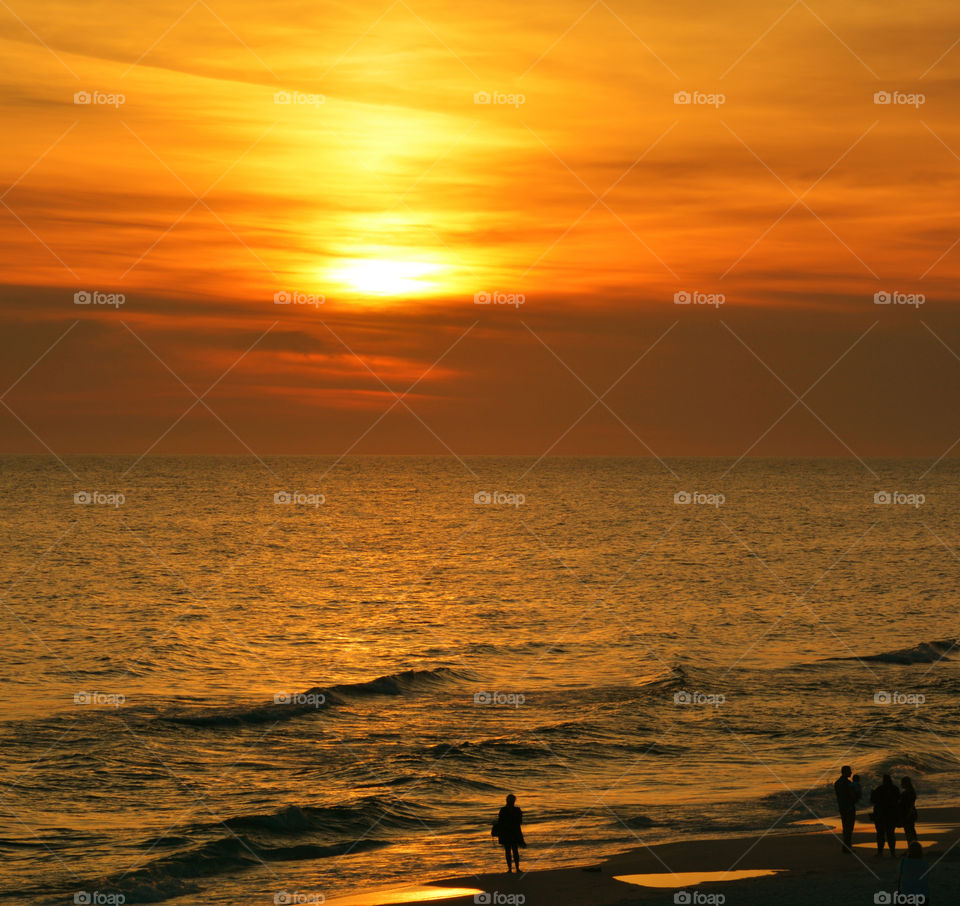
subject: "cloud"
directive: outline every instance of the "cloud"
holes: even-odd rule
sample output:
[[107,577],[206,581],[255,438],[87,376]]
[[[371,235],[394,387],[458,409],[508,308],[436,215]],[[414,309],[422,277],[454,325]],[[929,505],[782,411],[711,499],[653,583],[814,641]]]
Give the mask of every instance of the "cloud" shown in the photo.
[[[719,7],[696,0],[658,9],[583,8],[571,1],[524,8],[499,0],[468,11],[431,1],[411,10],[347,4],[233,2],[216,13],[166,0],[138,9],[107,0],[91,11],[60,0],[40,0],[27,15],[46,48],[11,18],[0,25],[8,65],[0,81],[5,130],[0,238],[7,252],[0,339],[9,384],[76,318],[80,323],[11,394],[57,444],[135,450],[192,398],[162,362],[199,393],[232,368],[212,392],[245,434],[274,449],[343,449],[420,376],[409,402],[455,449],[539,453],[593,397],[530,331],[545,340],[594,389],[614,381],[675,318],[681,323],[612,393],[628,429],[598,406],[555,449],[640,454],[645,446],[680,453],[737,453],[781,403],[784,392],[719,322],[758,340],[801,386],[873,321],[881,322],[823,405],[829,424],[848,424],[856,449],[934,451],[948,434],[927,402],[908,404],[909,394],[953,388],[948,362],[934,358],[917,311],[877,309],[872,294],[883,289],[927,294],[926,315],[952,343],[960,251],[955,248],[960,61],[945,38],[960,26],[960,12],[944,6],[870,11],[848,2],[817,14],[800,4],[781,19],[755,0]],[[367,438],[364,449],[433,450],[438,442],[399,406]],[[849,454],[834,437],[793,415],[769,439],[769,450]],[[77,309],[71,297],[82,289],[125,294],[121,310]],[[911,426],[897,442],[884,427],[870,380]],[[722,311],[674,306],[678,290],[725,294]],[[172,449],[214,449],[224,438],[197,431],[168,439]],[[475,306],[474,294],[495,291],[524,295],[521,308]],[[324,297],[316,307],[274,305],[278,290]],[[125,95],[119,104],[74,104],[77,89]],[[923,102],[876,104],[878,89],[923,95]],[[378,296],[384,272],[419,274]],[[722,102],[677,104],[677,90],[724,98]],[[11,448],[35,443],[21,428]]]

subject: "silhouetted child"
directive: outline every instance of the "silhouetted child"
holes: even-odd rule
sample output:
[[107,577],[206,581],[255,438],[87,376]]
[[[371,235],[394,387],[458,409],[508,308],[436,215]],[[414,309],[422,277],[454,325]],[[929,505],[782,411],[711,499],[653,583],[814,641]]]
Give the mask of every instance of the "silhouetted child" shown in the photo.
[[851,779],[854,790],[855,798],[856,802],[860,802],[862,798],[862,788],[861,779],[859,774],[854,774]]
[[922,895],[923,899],[912,899],[911,902],[921,903],[925,906],[929,906],[930,902],[928,875],[930,868],[929,864],[923,857],[922,845],[915,841],[909,844],[907,855],[901,860],[898,885],[898,893],[905,895]]

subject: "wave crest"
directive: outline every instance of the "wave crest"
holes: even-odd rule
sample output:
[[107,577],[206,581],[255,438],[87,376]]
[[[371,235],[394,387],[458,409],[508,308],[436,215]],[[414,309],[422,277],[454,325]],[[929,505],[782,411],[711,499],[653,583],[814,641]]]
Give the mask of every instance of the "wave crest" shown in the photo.
[[273,702],[229,708],[213,708],[185,713],[177,712],[160,715],[161,720],[196,727],[216,727],[279,722],[327,710],[331,706],[343,705],[348,698],[381,695],[410,695],[432,690],[450,684],[474,679],[473,674],[447,667],[438,667],[427,669],[412,669],[382,676],[363,682],[337,684],[327,687],[313,687],[301,693],[278,695]]
[[960,639],[947,639],[922,642],[912,647],[888,651],[870,655],[837,657],[826,659],[832,661],[855,661],[894,664],[899,665],[929,664],[948,659],[948,655],[956,648]]

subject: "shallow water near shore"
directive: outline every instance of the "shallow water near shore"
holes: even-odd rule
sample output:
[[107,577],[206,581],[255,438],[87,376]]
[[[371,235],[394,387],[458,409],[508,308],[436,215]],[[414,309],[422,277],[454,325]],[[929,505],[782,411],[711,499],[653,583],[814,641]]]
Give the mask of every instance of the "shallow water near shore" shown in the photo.
[[[951,796],[960,774],[960,678],[955,657],[960,468],[947,460],[921,480],[929,462],[869,462],[799,461],[670,461],[674,476],[656,461],[396,458],[148,459],[69,459],[79,481],[45,458],[0,459],[5,615],[2,667],[3,804],[0,808],[0,890],[17,904],[71,903],[76,892],[122,894],[127,902],[273,903],[283,893],[327,899],[378,886],[501,868],[488,830],[506,791],[516,792],[526,817],[525,869],[580,865],[640,843],[738,833],[830,814],[836,765],[850,761],[870,786],[885,771],[916,778],[922,808]],[[123,503],[73,503],[76,494],[123,495]]]
[[729,882],[773,875],[777,873],[778,869],[743,869],[736,870],[709,872],[670,872],[623,875],[615,876],[615,880],[643,887],[664,888],[677,888],[694,886],[706,883]]

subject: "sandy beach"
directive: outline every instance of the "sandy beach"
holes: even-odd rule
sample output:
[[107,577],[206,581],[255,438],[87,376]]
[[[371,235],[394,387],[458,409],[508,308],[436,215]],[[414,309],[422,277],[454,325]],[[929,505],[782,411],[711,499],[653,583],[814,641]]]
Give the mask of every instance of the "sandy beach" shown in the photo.
[[[385,906],[402,903],[424,904],[441,902],[454,906],[483,903],[519,906],[624,906],[628,904],[723,903],[746,906],[804,904],[867,904],[895,902],[899,858],[876,858],[873,827],[868,812],[860,812],[854,836],[854,855],[842,854],[835,823],[816,824],[808,831],[797,831],[797,824],[760,835],[670,843],[634,849],[589,867],[532,872],[520,876],[497,872],[440,879],[423,887],[375,892],[327,901],[333,906]],[[960,883],[960,806],[925,808],[917,831],[929,864],[932,904],[952,902]],[[905,853],[905,843],[900,838],[897,848]],[[687,891],[687,897],[676,898],[677,891]],[[754,872],[765,872],[760,876],[743,877]]]

